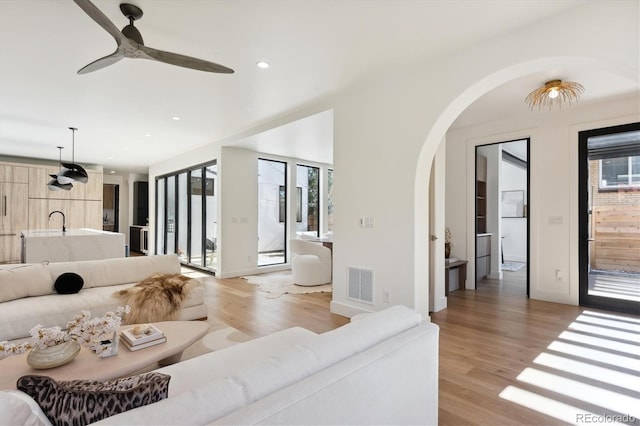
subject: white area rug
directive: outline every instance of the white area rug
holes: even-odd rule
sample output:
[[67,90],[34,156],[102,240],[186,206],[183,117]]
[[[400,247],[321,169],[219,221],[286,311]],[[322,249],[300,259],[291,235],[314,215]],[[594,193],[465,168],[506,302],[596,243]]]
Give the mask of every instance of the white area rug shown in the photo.
[[332,292],[332,285],[328,284],[316,286],[300,286],[293,283],[293,279],[291,273],[274,273],[270,274],[265,274],[240,277],[251,284],[259,285],[259,290],[266,293],[265,298],[279,298],[282,294],[303,294],[325,292]]
[[523,268],[526,264],[525,263],[515,262],[506,262],[501,265],[501,270],[514,272],[519,270]]

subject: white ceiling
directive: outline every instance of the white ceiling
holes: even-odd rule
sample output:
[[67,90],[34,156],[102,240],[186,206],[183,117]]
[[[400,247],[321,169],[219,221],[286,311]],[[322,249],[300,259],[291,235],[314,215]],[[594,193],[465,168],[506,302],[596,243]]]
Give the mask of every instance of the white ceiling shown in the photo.
[[[390,72],[397,67],[453,50],[465,48],[576,5],[583,0],[549,1],[457,0],[129,0],[144,10],[144,17],[136,23],[147,46],[209,60],[233,68],[236,74],[226,75],[195,71],[149,61],[126,59],[92,74],[76,75],[76,71],[88,63],[115,50],[115,41],[70,0],[0,0],[0,155],[58,160],[58,145],[66,147],[62,158],[71,158],[71,126],[76,127],[75,161],[84,164],[102,164],[106,170],[146,172],[147,166],[209,143],[228,139],[343,90],[368,74]],[[602,76],[588,70],[550,70],[550,75],[533,75],[507,84],[485,95],[462,115],[454,126],[463,126],[486,120],[489,110],[495,118],[521,110],[526,93],[549,77],[569,77],[586,85],[585,101],[637,90],[633,83],[615,80],[603,87]],[[330,111],[254,137],[232,142],[236,145],[323,162],[332,163],[332,115]],[[95,5],[120,29],[127,24],[116,0],[94,0]],[[254,64],[262,59],[272,64],[268,70],[258,69]]]

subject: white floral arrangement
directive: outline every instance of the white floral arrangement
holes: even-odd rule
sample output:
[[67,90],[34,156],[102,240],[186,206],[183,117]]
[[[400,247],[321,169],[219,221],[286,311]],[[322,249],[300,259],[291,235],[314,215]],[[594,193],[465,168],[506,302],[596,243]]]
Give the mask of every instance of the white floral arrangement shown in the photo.
[[38,324],[29,331],[33,341],[18,343],[0,342],[0,354],[9,355],[19,354],[34,348],[43,348],[52,346],[72,340],[76,341],[82,346],[90,349],[99,355],[108,349],[114,336],[121,324],[123,315],[130,312],[129,305],[108,312],[102,317],[92,317],[89,311],[83,310],[67,323],[65,330],[58,326],[44,327]]
[[447,243],[453,246],[453,240],[452,233],[449,227],[446,227],[445,232],[445,243]]

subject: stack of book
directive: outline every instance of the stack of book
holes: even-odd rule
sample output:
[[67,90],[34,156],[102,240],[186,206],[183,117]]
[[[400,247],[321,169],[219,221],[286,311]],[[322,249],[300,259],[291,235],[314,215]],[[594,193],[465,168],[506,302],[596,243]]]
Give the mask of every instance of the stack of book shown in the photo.
[[163,332],[153,325],[151,324],[140,324],[121,330],[121,341],[129,350],[134,351],[156,345],[167,341],[166,337]]

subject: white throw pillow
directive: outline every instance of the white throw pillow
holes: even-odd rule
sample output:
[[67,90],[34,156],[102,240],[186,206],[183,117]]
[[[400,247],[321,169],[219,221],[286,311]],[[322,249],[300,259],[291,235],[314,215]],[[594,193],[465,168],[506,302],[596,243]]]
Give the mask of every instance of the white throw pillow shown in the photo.
[[23,392],[16,390],[10,391],[0,391],[0,425],[48,426],[51,426],[50,422],[37,403],[33,399]]

